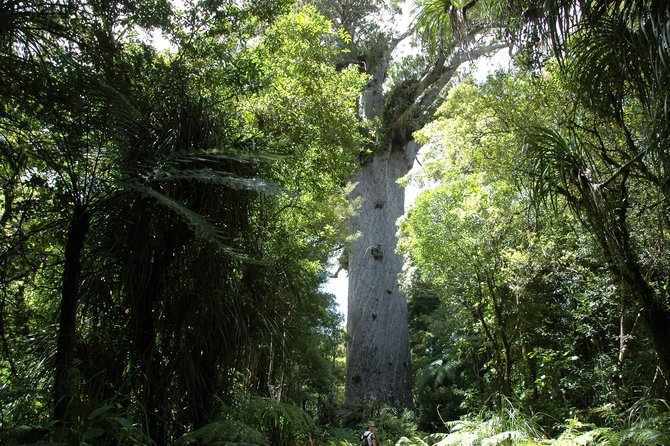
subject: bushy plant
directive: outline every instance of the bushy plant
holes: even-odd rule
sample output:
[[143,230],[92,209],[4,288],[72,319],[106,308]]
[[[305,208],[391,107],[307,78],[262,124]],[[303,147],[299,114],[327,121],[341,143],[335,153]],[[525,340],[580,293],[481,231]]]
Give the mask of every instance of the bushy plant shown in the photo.
[[358,443],[360,435],[373,423],[377,428],[377,437],[380,445],[393,445],[398,438],[420,435],[417,431],[416,418],[413,412],[409,410],[400,410],[387,406],[378,406],[370,404],[357,407],[353,409],[345,409],[341,411],[340,418],[342,422],[342,427],[329,429],[327,433],[328,445],[335,446],[342,446]]
[[236,411],[241,421],[258,429],[268,440],[272,446],[292,446],[306,440],[317,428],[310,416],[300,408],[289,404],[284,404],[268,398],[254,397],[243,402]]
[[205,445],[216,444],[225,444],[229,446],[252,446],[270,446],[264,435],[257,430],[243,423],[232,420],[219,420],[208,424],[183,436],[172,445],[175,446]]
[[106,403],[78,416],[73,422],[66,425],[50,422],[36,426],[21,426],[0,433],[0,444],[12,446],[37,444],[45,446],[78,445],[84,446],[97,445],[150,446],[155,444],[146,432],[146,428],[141,417],[135,417],[116,404]]
[[587,423],[581,422],[578,418],[574,417],[567,420],[563,426],[563,430],[556,440],[551,441],[551,444],[559,446],[569,446],[586,445],[601,446],[610,445],[613,432],[608,428],[599,427],[591,423]]
[[325,432],[324,436],[325,444],[329,446],[352,446],[358,444],[358,439],[361,434],[359,430],[350,428],[332,427]]
[[621,446],[633,446],[670,445],[670,407],[667,401],[662,399],[648,398],[642,398],[632,405],[631,408],[624,413],[624,428],[616,436],[617,444]]
[[499,409],[495,411],[484,409],[477,414],[471,414],[458,420],[444,422],[449,432],[445,433],[436,433],[423,437],[417,435],[401,438],[396,444],[406,446],[425,446],[432,445],[437,446],[494,445],[531,445],[540,439],[544,439],[544,435],[537,422],[536,418],[524,413],[509,400],[501,396]]

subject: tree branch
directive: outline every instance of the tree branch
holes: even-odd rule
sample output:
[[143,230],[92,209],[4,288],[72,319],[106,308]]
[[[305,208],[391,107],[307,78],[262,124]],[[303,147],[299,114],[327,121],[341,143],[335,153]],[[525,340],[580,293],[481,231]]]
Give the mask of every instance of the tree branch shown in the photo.
[[623,165],[618,168],[616,172],[613,173],[608,179],[601,183],[595,185],[595,188],[600,189],[604,188],[618,176],[624,172],[627,171],[630,166],[639,160],[647,153],[647,149],[645,148]]
[[416,102],[420,104],[422,109],[426,109],[431,108],[442,89],[451,79],[458,68],[463,64],[467,62],[473,61],[489,53],[508,47],[508,43],[493,43],[493,44],[481,46],[471,49],[462,47],[455,51],[449,59],[443,56],[441,65],[437,66],[421,80]]

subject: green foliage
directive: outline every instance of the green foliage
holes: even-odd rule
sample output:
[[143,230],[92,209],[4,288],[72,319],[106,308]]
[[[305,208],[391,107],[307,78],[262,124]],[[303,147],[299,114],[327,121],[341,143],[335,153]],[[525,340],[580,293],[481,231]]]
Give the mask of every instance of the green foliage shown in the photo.
[[[333,65],[340,51],[323,43],[336,33],[312,8],[290,10],[288,2],[188,3],[178,15],[162,2],[124,4],[108,10],[94,3],[69,3],[65,15],[58,5],[44,5],[44,14],[12,15],[11,26],[2,30],[2,73],[8,81],[0,90],[2,204],[1,324],[2,428],[46,424],[45,438],[103,444],[166,444],[179,437],[183,442],[244,441],[238,429],[246,425],[259,444],[296,444],[315,427],[307,415],[294,407],[305,406],[315,416],[337,400],[337,358],[341,344],[340,321],[331,297],[319,292],[330,253],[345,236],[346,203],[342,183],[353,172],[355,147],[359,144],[356,99],[364,80],[356,70],[337,71]],[[260,395],[252,420],[219,417],[223,410],[253,395]],[[160,52],[140,41],[138,34],[160,25],[173,50]],[[66,422],[63,427],[46,425],[55,416]]]
[[316,426],[310,416],[299,408],[292,405],[280,403],[271,399],[263,398],[252,398],[239,405],[240,417],[251,426],[256,426],[265,436],[271,445],[286,446],[300,444],[309,438],[310,434],[316,430]]
[[567,418],[559,427],[555,436],[548,438],[540,427],[538,417],[525,414],[518,409],[518,405],[506,400],[502,408],[497,411],[483,410],[454,421],[444,423],[449,432],[426,435],[408,434],[399,438],[395,445],[414,446],[461,446],[477,444],[488,445],[510,445],[525,446],[554,445],[569,446],[586,445],[621,446],[626,445],[667,444],[667,408],[663,401],[651,401],[647,399],[641,399],[628,411],[616,415],[624,418],[628,415],[635,414],[619,427],[600,427],[595,424],[581,421],[576,417]]
[[70,426],[64,426],[51,422],[32,427],[22,426],[3,431],[0,437],[4,444],[11,445],[35,445],[54,446],[75,444],[83,446],[108,444],[129,445],[150,445],[155,444],[147,434],[141,418],[134,420],[132,415],[122,410],[119,404],[104,404],[78,416]]
[[[399,246],[412,262],[406,280],[412,319],[421,318],[413,324],[417,402],[421,405],[422,427],[439,421],[430,413],[441,403],[450,419],[482,406],[494,391],[518,398],[532,410],[549,414],[542,424],[549,425],[552,417],[567,418],[569,407],[587,408],[628,397],[636,385],[648,385],[654,378],[636,365],[636,361],[656,363],[649,355],[646,331],[631,332],[637,306],[625,296],[630,285],[618,286],[616,276],[608,273],[625,269],[619,261],[624,255],[605,241],[626,230],[641,243],[648,231],[631,220],[629,229],[620,227],[627,209],[611,179],[620,174],[596,148],[619,147],[623,142],[609,120],[602,120],[569,101],[569,88],[560,78],[550,67],[540,78],[522,73],[499,74],[480,87],[466,82],[451,89],[437,119],[416,136],[434,146],[415,181],[428,185],[401,224],[402,237]],[[630,200],[652,187],[635,183],[625,192]],[[586,187],[585,177],[601,178],[602,191]],[[577,118],[592,130],[566,124]],[[618,335],[631,341],[629,348],[616,341]],[[588,333],[585,337],[569,333]],[[648,247],[655,251],[654,241]]]
[[428,54],[440,56],[447,56],[454,47],[471,44],[476,34],[498,28],[495,1],[471,2],[456,0],[422,0],[417,3],[415,8],[414,27],[418,38],[427,50]]
[[384,53],[391,37],[388,29],[383,25],[390,15],[396,14],[396,9],[383,0],[354,0],[343,2],[332,0],[316,0],[312,2],[320,12],[340,30],[342,34],[338,40],[341,47],[345,50],[336,59],[338,67],[353,66],[369,74],[373,73],[383,59]]
[[354,409],[344,409],[342,416],[342,423],[347,429],[340,431],[334,431],[331,436],[335,442],[348,438],[352,444],[357,444],[360,436],[369,426],[374,424],[377,428],[377,437],[380,445],[394,444],[395,439],[407,435],[414,435],[417,430],[416,418],[414,414],[411,410],[407,409],[400,411],[396,408],[371,404],[359,406]]
[[632,405],[627,411],[622,414],[624,416],[623,423],[624,429],[615,436],[617,443],[622,446],[633,445],[649,445],[654,444],[665,445],[670,443],[670,408],[665,400],[659,399],[641,398]]
[[532,417],[522,413],[507,400],[505,407],[496,412],[482,412],[477,415],[471,415],[456,421],[445,422],[445,426],[449,429],[449,433],[435,433],[423,437],[416,435],[403,437],[395,444],[409,446],[424,446],[428,445],[441,446],[462,446],[475,444],[506,445],[528,445],[543,444],[547,441],[538,427],[536,422]]
[[264,446],[269,445],[268,441],[259,431],[240,422],[229,420],[221,420],[212,422],[200,428],[186,434],[173,443],[174,446],[203,445],[221,445],[234,446],[251,445]]
[[458,20],[458,9],[462,6],[459,4],[455,4],[450,0],[428,0],[420,2],[416,19],[420,39],[434,52],[441,51],[446,47],[454,43],[459,36],[458,34],[464,24]]
[[[324,435],[317,425],[346,425],[329,431],[331,443],[354,444],[365,424],[376,422],[382,443],[421,444],[669,444],[670,410],[657,396],[667,394],[668,336],[669,245],[668,8],[662,1],[590,1],[576,2],[420,1],[416,26],[431,52],[393,67],[386,96],[383,136],[380,121],[362,129],[357,112],[359,94],[372,72],[386,60],[391,38],[376,19],[391,11],[381,1],[315,2],[331,23],[310,6],[293,7],[291,2],[188,2],[179,13],[167,1],[138,1],[111,5],[86,1],[5,3],[0,8],[3,24],[0,34],[0,274],[0,440],[4,444],[302,444]],[[427,187],[402,223],[400,249],[410,260],[404,284],[410,300],[416,414],[371,406],[346,416],[336,412],[341,399],[343,335],[333,297],[320,292],[327,261],[345,238],[350,210],[343,185],[354,172],[361,152],[374,156],[374,138],[408,140],[428,112],[416,101],[428,73],[423,67],[441,60],[450,49],[504,18],[506,35],[531,70],[497,74],[482,86],[466,82],[451,88],[435,119],[415,136],[434,147],[416,180]],[[142,34],[159,28],[173,48],[161,53],[141,40]],[[444,417],[451,432],[423,438],[416,429],[441,430]]]
[[326,430],[324,437],[325,439],[325,444],[335,446],[351,446],[358,445],[360,436],[362,432],[358,429],[348,428],[332,427]]
[[[450,419],[481,406],[501,407],[501,399],[487,397],[498,392],[518,399],[550,431],[553,419],[571,419],[575,408],[584,424],[567,428],[558,439],[568,444],[613,442],[618,424],[591,407],[626,407],[640,388],[652,387],[651,394],[667,394],[667,387],[659,384],[650,369],[667,370],[666,334],[661,327],[668,325],[666,274],[661,279],[646,250],[665,266],[668,257],[657,249],[667,245],[667,220],[657,208],[667,209],[665,170],[667,123],[658,93],[667,82],[667,47],[663,46],[668,10],[656,2],[602,2],[595,0],[579,4],[579,14],[574,14],[575,2],[528,2],[524,3],[482,2],[482,19],[505,18],[507,33],[518,49],[517,62],[531,63],[511,72],[497,74],[480,86],[465,82],[450,89],[436,119],[415,135],[419,141],[433,145],[419,174],[411,179],[427,187],[401,224],[402,237],[399,247],[411,259],[405,282],[410,299],[416,378],[415,393],[423,425],[439,422],[429,414],[440,403]],[[438,2],[428,6],[421,19],[429,41],[437,42],[440,31],[453,36],[463,5]]]
[[599,445],[608,445],[612,444],[612,430],[608,428],[598,428],[595,424],[583,423],[576,418],[572,418],[567,420],[560,435],[549,444],[566,445],[578,445],[582,444],[598,446]]

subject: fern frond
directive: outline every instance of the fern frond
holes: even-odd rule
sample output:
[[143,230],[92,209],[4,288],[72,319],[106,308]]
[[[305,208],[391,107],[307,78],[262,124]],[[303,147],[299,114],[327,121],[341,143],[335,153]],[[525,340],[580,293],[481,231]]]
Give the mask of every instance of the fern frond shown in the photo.
[[666,445],[670,444],[670,413],[667,402],[661,399],[655,399],[641,398],[628,410],[628,427],[620,433],[620,444],[625,445]]
[[285,158],[283,155],[271,153],[257,153],[235,150],[228,147],[214,147],[195,153],[191,150],[176,150],[168,156],[163,157],[161,161],[173,163],[189,163],[194,161],[219,162],[223,160],[241,163],[263,163],[279,161]]
[[130,133],[136,131],[140,123],[143,118],[143,114],[134,106],[130,102],[127,97],[111,86],[103,82],[98,82],[97,86],[98,92],[106,101],[107,109],[110,113],[110,117],[115,126]]
[[316,425],[310,416],[303,410],[299,407],[279,402],[268,398],[256,397],[248,400],[244,405],[241,411],[244,415],[244,421],[255,426],[262,426],[262,430],[272,440],[273,444],[278,446],[283,445],[296,444],[299,438],[316,429]]
[[578,445],[606,446],[612,444],[612,430],[605,428],[597,428],[583,433],[574,438],[574,443]]
[[396,446],[429,446],[429,443],[428,443],[421,438],[416,436],[411,438],[411,439],[403,436],[396,442]]
[[198,429],[186,434],[173,443],[173,446],[205,445],[238,446],[268,446],[269,444],[267,440],[259,431],[241,422],[232,420],[219,420],[208,424]]

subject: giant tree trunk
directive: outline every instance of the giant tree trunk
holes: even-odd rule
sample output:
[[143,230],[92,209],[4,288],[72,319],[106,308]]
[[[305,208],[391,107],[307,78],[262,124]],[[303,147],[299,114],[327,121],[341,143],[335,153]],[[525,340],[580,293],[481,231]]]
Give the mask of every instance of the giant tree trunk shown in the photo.
[[410,356],[406,297],[399,292],[398,277],[402,267],[402,259],[396,252],[396,221],[404,212],[404,190],[395,182],[409,171],[416,151],[416,144],[412,141],[404,147],[390,147],[388,151],[376,155],[370,163],[362,167],[354,179],[356,186],[351,195],[352,200],[362,198],[361,210],[350,222],[351,233],[358,235],[349,248],[349,285],[347,331],[347,362],[345,406],[350,407],[367,403],[381,403],[404,408],[411,403],[410,382]]
[[[405,84],[407,89],[403,94],[386,101],[384,86],[394,49],[409,33],[405,33],[389,40],[386,46],[367,60],[361,62],[371,76],[360,100],[361,119],[367,122],[379,121],[383,130],[380,136],[389,141],[388,150],[377,154],[370,163],[363,166],[353,180],[357,185],[349,198],[363,200],[359,214],[350,221],[350,234],[359,236],[348,249],[349,294],[348,298],[346,379],[345,406],[350,407],[366,403],[380,403],[400,407],[408,406],[411,401],[408,327],[406,298],[399,293],[398,276],[402,267],[402,259],[395,252],[397,242],[396,221],[404,212],[404,190],[395,182],[411,169],[418,146],[412,139],[412,134],[432,116],[439,94],[461,64],[503,47],[497,44],[473,48],[453,48],[451,54],[441,54],[432,64],[425,67],[421,78]],[[472,40],[477,33],[474,29],[465,41]]]

